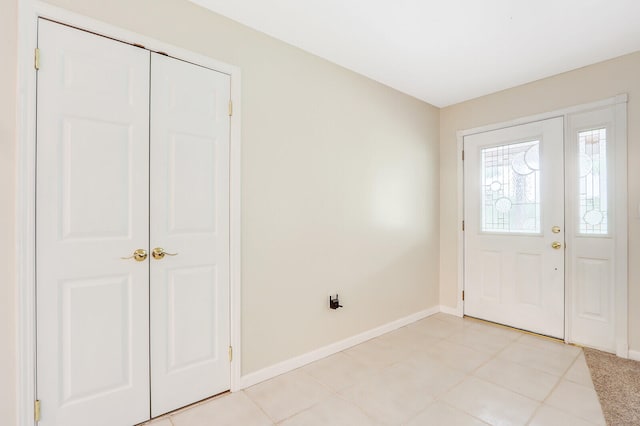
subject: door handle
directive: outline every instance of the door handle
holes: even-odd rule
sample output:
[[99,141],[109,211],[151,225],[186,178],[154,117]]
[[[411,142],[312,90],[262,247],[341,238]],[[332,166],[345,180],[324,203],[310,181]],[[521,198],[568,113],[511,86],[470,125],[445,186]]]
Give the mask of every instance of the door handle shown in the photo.
[[559,241],[554,241],[551,245],[552,248],[555,249],[560,249],[562,247],[562,243],[558,242]]
[[157,260],[159,260],[163,259],[166,255],[171,256],[175,256],[179,254],[177,253],[171,253],[165,252],[163,248],[159,247],[157,247],[152,250],[152,257]]
[[135,261],[140,262],[144,261],[147,257],[148,255],[146,250],[142,249],[139,249],[135,250],[132,256],[126,257],[121,257],[121,259],[125,260],[132,259],[132,257]]

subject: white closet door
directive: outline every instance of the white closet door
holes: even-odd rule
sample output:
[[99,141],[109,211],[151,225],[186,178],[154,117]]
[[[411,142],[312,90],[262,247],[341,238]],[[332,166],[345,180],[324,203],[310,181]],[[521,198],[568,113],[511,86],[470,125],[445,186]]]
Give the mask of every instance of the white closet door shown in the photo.
[[149,419],[148,312],[148,261],[122,260],[138,249],[148,249],[148,129],[149,51],[40,19],[38,41],[41,57],[41,67],[38,74],[37,175],[36,229],[37,233],[37,395],[41,402],[41,425],[98,426],[130,425]]
[[159,54],[152,54],[151,127],[151,249],[162,249],[171,254],[159,259],[151,259],[151,379],[152,415],[156,416],[226,390],[230,388],[229,329],[229,128],[228,104],[230,93],[230,79],[228,75]]

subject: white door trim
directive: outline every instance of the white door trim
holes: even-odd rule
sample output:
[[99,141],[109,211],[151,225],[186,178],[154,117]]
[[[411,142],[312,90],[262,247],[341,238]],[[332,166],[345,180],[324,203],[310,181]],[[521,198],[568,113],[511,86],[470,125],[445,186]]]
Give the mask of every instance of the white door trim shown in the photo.
[[[615,233],[616,243],[615,255],[616,261],[615,271],[616,275],[615,291],[616,327],[616,355],[625,358],[629,357],[628,340],[628,279],[627,218],[628,214],[627,199],[627,119],[626,106],[628,99],[628,94],[620,94],[610,98],[557,110],[464,130],[457,131],[457,192],[458,207],[457,211],[458,225],[457,239],[458,243],[457,259],[458,285],[458,293],[455,311],[456,315],[463,316],[464,308],[462,293],[464,286],[464,233],[462,229],[462,222],[464,218],[464,205],[463,150],[463,141],[465,136],[562,116],[565,120],[565,141],[568,137],[567,117],[571,114],[594,110],[609,106],[615,106],[616,144],[617,148],[616,163],[616,189],[615,193],[616,219],[617,224]],[[565,296],[565,340],[570,339],[571,333],[568,319],[570,298]],[[565,294],[570,294],[569,281]]]
[[164,52],[172,56],[231,75],[231,98],[234,104],[230,136],[230,332],[234,355],[231,367],[231,391],[241,390],[241,180],[241,72],[239,67],[227,64],[197,53],[132,32],[35,0],[20,0],[18,5],[17,135],[16,224],[16,274],[15,278],[16,298],[16,384],[17,424],[21,426],[34,426],[34,403],[36,392],[36,351],[35,260],[35,237],[36,133],[36,73],[34,67],[34,50],[37,45],[37,18],[42,17],[90,31],[122,41],[141,44],[150,50]]
[[627,184],[628,180],[627,169],[627,137],[627,94],[618,96],[619,100],[615,104],[616,148],[616,169],[615,180],[616,184],[615,203],[616,207],[615,211],[616,231],[615,236],[616,240],[615,255],[616,263],[614,272],[617,278],[615,289],[616,354],[621,357],[629,358],[628,331],[628,205]]

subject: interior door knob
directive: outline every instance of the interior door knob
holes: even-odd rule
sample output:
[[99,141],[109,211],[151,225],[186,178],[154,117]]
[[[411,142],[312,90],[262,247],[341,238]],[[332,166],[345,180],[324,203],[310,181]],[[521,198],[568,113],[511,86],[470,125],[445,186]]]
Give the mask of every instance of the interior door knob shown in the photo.
[[152,255],[154,259],[159,260],[163,259],[166,255],[171,256],[175,256],[179,254],[177,253],[171,253],[165,252],[163,248],[159,247],[157,247],[152,250]]
[[142,249],[138,249],[136,250],[135,250],[132,256],[126,257],[122,257],[120,258],[125,260],[129,259],[133,259],[132,258],[136,261],[140,262],[144,261],[147,257],[148,255],[146,250]]
[[560,249],[562,247],[562,243],[558,242],[559,241],[554,241],[551,245],[553,249]]

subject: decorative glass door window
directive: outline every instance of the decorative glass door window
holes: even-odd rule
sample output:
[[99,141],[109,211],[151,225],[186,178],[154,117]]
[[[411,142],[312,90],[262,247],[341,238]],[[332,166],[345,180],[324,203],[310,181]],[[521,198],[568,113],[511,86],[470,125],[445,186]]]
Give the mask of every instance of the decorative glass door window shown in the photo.
[[579,233],[593,235],[608,235],[608,205],[607,182],[606,128],[578,132],[579,209]]
[[540,233],[541,226],[540,213],[540,161],[539,157],[540,141],[536,140],[481,149],[482,173],[482,194],[481,209],[482,215],[481,228],[483,232],[514,233]]

